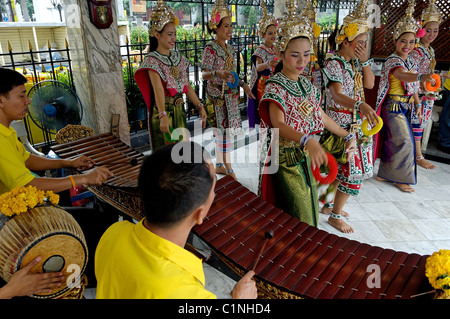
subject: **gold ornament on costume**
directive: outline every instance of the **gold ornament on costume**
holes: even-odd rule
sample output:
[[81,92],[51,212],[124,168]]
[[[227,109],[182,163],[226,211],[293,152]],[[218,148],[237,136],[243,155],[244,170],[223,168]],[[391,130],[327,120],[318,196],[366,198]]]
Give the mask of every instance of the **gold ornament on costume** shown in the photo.
[[314,52],[312,44],[314,36],[313,26],[307,16],[305,11],[303,11],[298,15],[296,7],[294,4],[294,0],[290,0],[290,2],[287,6],[288,8],[288,12],[279,25],[278,30],[278,40],[277,47],[283,52],[285,51],[289,42],[293,39],[299,37],[304,37],[308,38],[311,42],[311,54]]
[[262,17],[259,22],[258,27],[260,36],[262,37],[266,32],[267,28],[271,25],[278,26],[278,23],[276,19],[272,16],[268,14],[266,5],[264,0],[261,0],[262,13]]
[[406,10],[406,15],[400,19],[400,20],[396,25],[393,32],[393,36],[395,41],[404,33],[414,33],[416,36],[416,33],[419,29],[419,25],[417,21],[413,18],[414,9],[415,5],[415,0],[408,0],[408,6]]
[[338,35],[335,40],[337,44],[341,44],[346,37],[350,41],[352,41],[358,36],[369,31],[369,27],[368,14],[366,13],[368,0],[360,0],[360,1],[354,10],[347,15],[343,20],[343,24]]
[[174,23],[176,27],[179,23],[178,17],[176,17],[172,8],[167,7],[163,0],[158,0],[157,5],[152,8],[152,12],[150,16],[149,34],[151,37],[155,36],[155,32],[161,32],[165,25],[169,23]]
[[216,0],[211,12],[211,19],[208,23],[209,29],[216,29],[221,20],[226,17],[231,17],[231,14],[228,8],[228,5],[224,3],[224,0]]
[[439,24],[443,23],[442,22],[442,14],[439,9],[436,5],[434,0],[430,0],[430,2],[428,6],[424,9],[421,16],[422,26],[423,28],[427,23],[432,22],[436,22]]
[[173,78],[178,79],[180,75],[180,71],[177,67],[173,66],[172,65],[170,72],[170,74]]

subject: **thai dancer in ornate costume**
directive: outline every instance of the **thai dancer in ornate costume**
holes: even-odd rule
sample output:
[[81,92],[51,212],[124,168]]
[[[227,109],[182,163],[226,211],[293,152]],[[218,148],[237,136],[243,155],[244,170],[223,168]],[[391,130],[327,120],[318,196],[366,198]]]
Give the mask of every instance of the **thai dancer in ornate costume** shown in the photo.
[[215,135],[216,143],[216,165],[215,172],[218,174],[228,174],[235,178],[235,174],[232,168],[229,153],[233,145],[232,140],[236,135],[243,133],[240,113],[239,108],[239,86],[241,86],[249,97],[255,98],[247,84],[242,80],[238,78],[238,74],[232,71],[236,69],[235,63],[236,59],[234,47],[225,42],[231,39],[233,28],[231,24],[231,14],[227,5],[223,4],[223,0],[217,0],[212,8],[211,19],[208,23],[208,32],[215,34],[215,39],[207,44],[204,49],[202,56],[202,75],[203,79],[208,81],[207,86],[207,101],[205,105],[209,123],[212,127],[217,128]]
[[[206,113],[203,105],[190,85],[188,77],[189,60],[173,49],[176,41],[176,28],[178,21],[172,10],[166,6],[162,0],[158,0],[156,7],[152,11],[149,30],[150,40],[150,52],[135,73],[135,79],[140,89],[149,111],[149,128],[151,149],[155,150],[178,139],[171,135],[171,130],[179,128],[186,128],[186,117],[184,105],[183,94],[187,95],[199,111],[204,127],[206,123]],[[183,139],[188,138],[183,133]]]
[[[411,54],[416,61],[420,73],[434,73],[436,62],[434,49],[431,47],[431,43],[437,38],[439,31],[439,27],[442,20],[442,15],[436,5],[434,0],[430,0],[429,6],[425,8],[421,16],[422,27],[424,31],[425,35],[422,36],[418,45]],[[432,114],[434,102],[437,98],[435,92],[428,92],[422,84],[419,89],[419,96],[422,106],[421,117],[416,117],[414,112],[412,114],[411,123],[415,141],[416,155],[416,160],[417,164],[427,169],[433,169],[436,167],[424,158],[421,148],[421,140],[424,128],[426,127]]]
[[247,113],[249,122],[249,128],[253,129],[256,124],[260,124],[260,119],[258,111],[258,106],[264,92],[265,87],[265,83],[273,73],[274,69],[278,63],[277,55],[277,51],[274,45],[276,38],[276,30],[278,23],[273,16],[268,15],[266,6],[264,1],[261,1],[261,4],[263,12],[261,20],[259,22],[259,31],[260,37],[264,39],[264,43],[257,47],[251,58],[252,64],[251,77],[249,87],[251,88],[252,92],[256,99],[248,99]]
[[262,170],[260,178],[259,192],[263,199],[267,200],[288,213],[313,226],[317,226],[318,220],[318,202],[316,184],[311,172],[311,165],[315,167],[327,163],[327,154],[313,135],[322,131],[324,127],[336,134],[346,139],[350,158],[353,154],[355,142],[354,136],[343,129],[323,112],[320,106],[321,100],[321,94],[302,73],[309,61],[312,47],[313,32],[311,23],[304,14],[298,15],[292,0],[288,6],[289,13],[279,26],[279,41],[277,46],[280,51],[278,57],[280,62],[276,69],[276,74],[267,81],[265,92],[260,104],[262,153],[271,155],[276,150],[268,145],[278,142],[275,128],[279,133],[279,153],[277,158],[273,159],[278,165],[277,173],[271,174],[267,173],[269,157],[262,156]]
[[394,30],[395,52],[386,59],[382,71],[377,97],[377,112],[381,114],[384,124],[377,141],[377,153],[380,152],[380,164],[376,180],[392,182],[403,191],[408,192],[415,191],[410,185],[417,183],[417,170],[415,156],[415,144],[410,122],[411,112],[416,112],[416,116],[420,116],[421,106],[418,95],[418,81],[423,82],[427,81],[434,82],[430,74],[418,73],[415,61],[410,54],[414,48],[419,24],[413,19],[414,0],[410,0],[405,16],[397,24]]
[[[367,56],[367,32],[369,31],[368,18],[366,11],[366,1],[362,0],[358,5],[344,20],[343,25],[335,41],[339,46],[339,51],[333,54],[326,60],[323,72],[325,78],[326,96],[326,113],[343,128],[356,135],[356,139],[360,141],[363,137],[361,126],[362,120],[365,116],[372,126],[378,122],[375,110],[364,101],[364,88],[373,89],[375,77],[371,68],[371,62]],[[366,141],[358,144],[356,153],[352,160],[348,160],[342,152],[338,157],[338,175],[333,184],[337,189],[334,201],[324,205],[322,212],[330,215],[328,222],[334,227],[343,232],[348,233],[353,232],[352,228],[342,220],[342,216],[349,216],[342,210],[350,195],[357,196],[364,180],[373,177],[373,162],[371,137],[364,137]],[[323,141],[323,147],[330,150],[337,148],[340,141],[335,135],[324,132]]]

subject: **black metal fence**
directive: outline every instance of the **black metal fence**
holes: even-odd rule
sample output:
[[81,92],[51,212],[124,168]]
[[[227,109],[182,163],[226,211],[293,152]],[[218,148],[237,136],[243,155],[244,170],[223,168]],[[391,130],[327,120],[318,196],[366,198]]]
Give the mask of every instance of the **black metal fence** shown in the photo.
[[[14,69],[22,73],[28,80],[28,84],[35,86],[39,81],[50,80],[54,80],[59,81],[67,85],[75,91],[70,54],[70,49],[67,41],[65,41],[65,49],[56,49],[52,48],[49,42],[46,50],[34,50],[30,42],[28,46],[30,50],[22,52],[14,52],[8,41],[8,53],[0,53],[0,61],[9,61],[1,66],[1,67]],[[52,144],[54,137],[46,131],[40,130],[36,133],[36,129],[32,134],[31,124],[32,125],[30,117],[26,115],[24,122],[28,135],[27,137],[31,144],[44,144],[38,146],[47,149]],[[41,136],[36,134],[41,134]]]

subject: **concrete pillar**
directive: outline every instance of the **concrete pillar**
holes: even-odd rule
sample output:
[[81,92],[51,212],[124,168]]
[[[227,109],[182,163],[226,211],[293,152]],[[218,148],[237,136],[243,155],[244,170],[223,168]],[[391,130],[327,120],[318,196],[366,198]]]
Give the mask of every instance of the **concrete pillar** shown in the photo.
[[67,30],[75,87],[83,106],[84,113],[82,124],[93,128],[96,134],[100,134],[111,131],[112,114],[120,114],[119,132],[121,140],[130,145],[129,129],[120,51],[116,9],[116,0],[111,1],[113,22],[107,29],[99,29],[90,21],[88,1],[84,0],[63,0],[64,11],[67,25]]

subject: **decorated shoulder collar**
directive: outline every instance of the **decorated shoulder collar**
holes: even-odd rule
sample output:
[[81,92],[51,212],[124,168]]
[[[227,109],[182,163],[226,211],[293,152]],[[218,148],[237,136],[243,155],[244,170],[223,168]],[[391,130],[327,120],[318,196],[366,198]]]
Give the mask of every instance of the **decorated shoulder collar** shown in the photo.
[[153,57],[157,59],[161,62],[166,65],[173,66],[178,66],[182,58],[182,55],[178,52],[174,50],[170,50],[170,56],[169,56],[162,54],[155,50],[149,53],[148,56]]
[[280,72],[268,79],[266,84],[271,82],[278,84],[288,91],[292,95],[296,97],[300,97],[305,98],[312,93],[312,84],[307,78],[303,76],[299,76],[298,81],[292,80],[285,75],[281,72]]
[[329,57],[328,60],[336,60],[340,62],[345,70],[349,72],[349,73],[353,78],[354,74],[353,68],[351,62],[346,60],[343,56],[336,52]]

